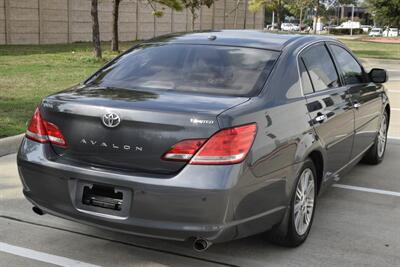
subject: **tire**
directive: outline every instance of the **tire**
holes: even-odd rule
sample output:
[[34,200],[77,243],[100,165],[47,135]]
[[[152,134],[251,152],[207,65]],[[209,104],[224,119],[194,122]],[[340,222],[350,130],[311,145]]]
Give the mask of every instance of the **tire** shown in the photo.
[[387,133],[389,121],[387,112],[385,111],[382,117],[379,130],[375,139],[374,145],[368,150],[363,159],[363,162],[373,165],[379,164],[383,159],[385,154],[387,141]]
[[[281,225],[287,225],[283,232],[275,228],[274,228],[267,233],[270,242],[287,247],[296,247],[302,244],[307,238],[311,228],[315,212],[317,193],[317,181],[316,170],[313,162],[311,159],[307,159],[304,164],[297,178],[292,195],[290,205],[289,213],[286,217],[287,222],[282,222]],[[312,181],[312,192],[309,193],[309,197],[312,197],[312,206],[311,208],[307,205],[311,203],[303,199],[307,199],[310,201],[311,198],[301,198],[298,196],[302,195],[297,191],[301,190],[304,175],[311,175]],[[306,217],[301,217],[305,210],[306,214],[310,214],[307,225],[300,227],[301,221],[306,222]]]

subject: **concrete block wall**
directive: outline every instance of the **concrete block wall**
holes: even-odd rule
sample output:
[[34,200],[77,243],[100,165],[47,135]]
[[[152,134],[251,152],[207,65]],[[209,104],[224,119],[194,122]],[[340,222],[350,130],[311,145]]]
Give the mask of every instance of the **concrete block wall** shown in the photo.
[[5,7],[5,2],[4,0],[0,0],[0,44],[2,44],[6,43],[6,21],[5,16],[6,18]]
[[[0,0],[0,44],[34,44],[67,43],[83,41],[91,41],[91,18],[90,11],[91,7],[90,0]],[[120,41],[126,41],[140,39],[146,39],[172,32],[192,31],[192,14],[187,10],[176,12],[164,6],[164,16],[156,19],[152,14],[152,9],[145,0],[123,0],[120,5],[119,30]],[[234,11],[230,12],[235,8],[237,0],[217,0],[211,8],[203,7],[198,12],[195,24],[195,30],[234,28]],[[101,39],[105,41],[111,40],[112,32],[112,0],[99,0],[99,14]],[[238,10],[236,28],[262,29],[264,17],[262,11],[254,14],[247,10],[245,23],[245,4],[248,0],[242,0]]]

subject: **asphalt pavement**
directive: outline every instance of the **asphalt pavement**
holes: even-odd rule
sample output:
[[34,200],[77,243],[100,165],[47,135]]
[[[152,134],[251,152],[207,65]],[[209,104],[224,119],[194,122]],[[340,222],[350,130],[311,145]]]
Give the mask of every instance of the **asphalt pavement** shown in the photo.
[[313,227],[308,240],[301,247],[293,249],[283,248],[269,244],[263,234],[212,246],[207,252],[199,253],[192,251],[191,244],[132,236],[96,228],[54,217],[50,215],[38,216],[31,211],[31,204],[23,198],[15,160],[16,154],[0,157],[0,266],[183,266],[342,266],[400,266],[400,229],[398,225],[400,218],[400,178],[398,160],[400,156],[400,142],[391,140],[388,145],[386,157],[383,163],[377,166],[359,164],[333,187],[328,189],[319,199]]

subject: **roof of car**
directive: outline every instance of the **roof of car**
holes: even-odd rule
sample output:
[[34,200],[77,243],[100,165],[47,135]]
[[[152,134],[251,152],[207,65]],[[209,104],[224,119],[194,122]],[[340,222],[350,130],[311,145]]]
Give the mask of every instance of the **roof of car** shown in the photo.
[[[157,37],[148,41],[148,42],[152,43],[156,42],[173,43],[202,44],[231,45],[274,50],[281,51],[285,46],[294,41],[305,37],[305,35],[293,34],[282,34],[270,33],[258,30],[221,30],[217,31],[208,31],[188,33],[176,33]],[[312,39],[319,39],[316,37]]]

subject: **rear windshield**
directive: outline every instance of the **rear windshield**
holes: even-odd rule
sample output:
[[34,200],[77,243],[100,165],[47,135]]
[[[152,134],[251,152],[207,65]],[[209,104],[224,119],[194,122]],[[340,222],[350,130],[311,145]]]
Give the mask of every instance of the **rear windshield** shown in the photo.
[[154,44],[150,45],[143,45],[130,51],[118,58],[102,69],[94,76],[86,82],[95,85],[128,89],[153,90],[167,90],[202,93],[240,96],[251,95],[262,87],[272,68],[279,54],[278,52],[260,49],[207,45],[163,44]]

